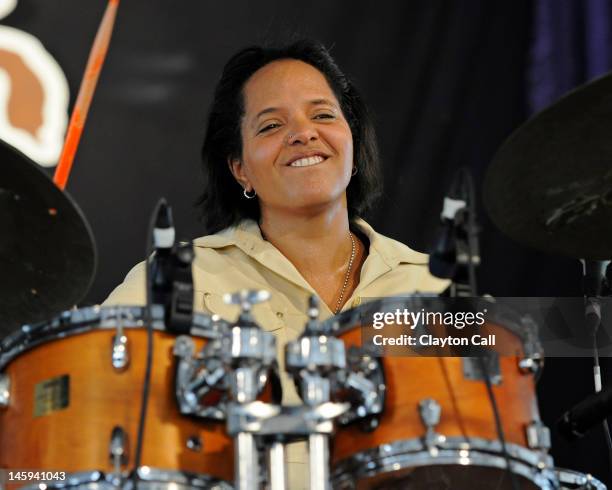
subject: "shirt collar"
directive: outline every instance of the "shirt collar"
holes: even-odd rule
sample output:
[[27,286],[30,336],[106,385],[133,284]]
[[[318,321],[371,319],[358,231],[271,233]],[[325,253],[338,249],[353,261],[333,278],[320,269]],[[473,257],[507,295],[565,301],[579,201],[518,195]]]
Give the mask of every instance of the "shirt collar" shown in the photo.
[[[277,249],[263,238],[259,226],[254,220],[245,219],[235,226],[230,227],[216,234],[202,237],[194,240],[194,246],[217,249],[234,246],[266,267],[298,285],[314,293],[311,286],[307,283],[289,260]],[[358,289],[362,289],[380,276],[401,264],[427,265],[428,255],[413,250],[401,243],[378,233],[366,222],[361,219],[356,219],[355,224],[365,235],[369,241],[369,253],[362,269],[360,283]]]
[[[254,220],[246,219],[241,221],[238,225],[227,228],[216,234],[201,237],[193,241],[196,247],[217,248],[222,248],[230,246],[236,246],[249,255],[255,254],[266,248],[274,247],[268,242],[263,239],[259,226]],[[363,219],[358,219],[354,222],[370,241],[370,253],[379,254],[383,260],[391,266],[401,263],[420,265],[427,264],[427,255],[416,251],[397,241],[384,236],[378,233]]]
[[365,221],[361,219],[357,219],[355,223],[368,239],[370,243],[370,247],[369,254],[376,254],[380,256],[385,263],[391,267],[394,267],[402,263],[418,265],[426,265],[428,262],[428,256],[424,254],[411,249],[402,243],[387,237],[378,233]]
[[254,220],[247,219],[214,235],[205,236],[194,240],[194,246],[217,249],[229,247],[236,247],[268,269],[314,294],[315,292],[291,262],[275,247],[263,238],[258,224]]

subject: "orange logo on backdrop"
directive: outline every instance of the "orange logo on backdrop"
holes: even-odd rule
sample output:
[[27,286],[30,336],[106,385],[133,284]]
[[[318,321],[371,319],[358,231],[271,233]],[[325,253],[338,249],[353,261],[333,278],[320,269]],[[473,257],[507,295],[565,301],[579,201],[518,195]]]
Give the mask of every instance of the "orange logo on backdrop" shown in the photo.
[[[69,90],[67,81],[62,69],[37,38],[19,29],[0,25],[0,138],[18,149],[41,165],[50,167],[56,165],[60,155],[68,119]],[[0,0],[0,18],[6,17],[15,7],[17,0]]]

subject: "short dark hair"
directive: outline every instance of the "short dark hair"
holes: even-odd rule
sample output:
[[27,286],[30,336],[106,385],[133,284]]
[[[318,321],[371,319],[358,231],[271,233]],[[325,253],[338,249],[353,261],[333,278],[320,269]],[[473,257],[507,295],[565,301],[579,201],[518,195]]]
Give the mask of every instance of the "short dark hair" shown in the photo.
[[214,93],[214,97],[209,113],[202,151],[202,163],[205,180],[203,193],[197,203],[201,208],[206,234],[215,233],[246,218],[260,219],[259,199],[245,199],[239,191],[237,183],[228,167],[228,159],[240,158],[242,153],[241,120],[244,114],[243,88],[248,79],[259,69],[275,60],[294,59],[310,64],[324,75],[336,97],[352,132],[354,151],[354,163],[358,173],[352,177],[347,189],[347,202],[349,219],[353,220],[369,209],[382,193],[379,165],[379,156],[373,124],[365,104],[355,87],[339,68],[327,50],[321,43],[310,40],[301,40],[286,46],[272,48],[256,46],[245,48],[234,55],[226,64]]

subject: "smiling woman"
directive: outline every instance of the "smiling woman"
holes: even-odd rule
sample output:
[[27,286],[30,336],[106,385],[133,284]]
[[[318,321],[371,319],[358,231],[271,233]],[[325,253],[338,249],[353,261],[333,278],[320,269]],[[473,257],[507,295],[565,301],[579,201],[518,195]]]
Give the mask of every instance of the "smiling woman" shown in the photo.
[[[336,143],[339,136],[346,145],[351,137],[352,153],[351,166],[355,174],[346,187],[348,216],[351,220],[367,211],[381,194],[378,153],[374,128],[365,105],[354,86],[338,67],[326,49],[319,43],[305,40],[277,49],[257,47],[246,48],[235,55],[228,61],[216,89],[203,146],[203,169],[207,181],[201,200],[207,232],[214,233],[235,224],[245,217],[259,221],[261,200],[236,200],[229,190],[237,185],[227,168],[228,159],[238,164],[251,156],[250,149],[268,149],[273,152],[272,144],[291,143],[294,155],[320,150],[324,155],[333,149],[323,147],[331,142],[316,142],[317,132],[327,126],[331,126],[329,133]],[[306,137],[315,139],[305,142],[303,130],[311,131]],[[266,137],[270,133],[275,134],[269,145]]]
[[353,144],[351,130],[332,91],[321,72],[306,63],[296,60],[281,60],[270,63],[259,70],[246,82],[244,89],[245,109],[241,127],[243,146],[241,156],[231,159],[230,164],[233,175],[246,190],[254,189],[259,197],[261,222],[264,227],[274,220],[276,209],[285,209],[288,213],[301,211],[307,213],[310,208],[316,213],[320,206],[339,206],[346,209],[346,189],[349,183],[353,166]]
[[[374,130],[364,103],[355,88],[321,44],[310,41],[300,41],[289,46],[275,49],[253,47],[242,50],[227,62],[215,91],[202,151],[205,186],[200,202],[207,235],[194,241],[196,254],[194,265],[195,309],[231,320],[236,317],[236,308],[223,304],[223,294],[241,289],[266,289],[273,294],[269,301],[254,308],[254,317],[262,328],[276,332],[279,358],[282,363],[285,343],[299,336],[307,321],[308,299],[313,294],[321,299],[320,316],[322,320],[360,303],[363,299],[415,292],[439,292],[447,283],[434,278],[428,272],[426,256],[376,232],[360,217],[374,202],[381,192]],[[138,264],[107,300],[106,304],[136,304],[145,302],[144,264]],[[289,448],[289,489],[307,488],[304,446]],[[291,380],[282,372],[283,404],[299,404],[300,399]]]

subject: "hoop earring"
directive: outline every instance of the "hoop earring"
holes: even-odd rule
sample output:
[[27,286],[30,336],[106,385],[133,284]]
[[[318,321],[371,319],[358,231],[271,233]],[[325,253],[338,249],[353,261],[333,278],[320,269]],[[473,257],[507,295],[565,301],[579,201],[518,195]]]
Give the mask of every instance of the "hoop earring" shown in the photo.
[[257,194],[255,190],[253,188],[252,191],[254,193],[250,194],[249,194],[246,188],[244,190],[243,188],[243,193],[244,197],[248,199],[252,199],[256,197]]
[[358,173],[358,169],[355,165],[352,169],[351,176],[354,176]]

